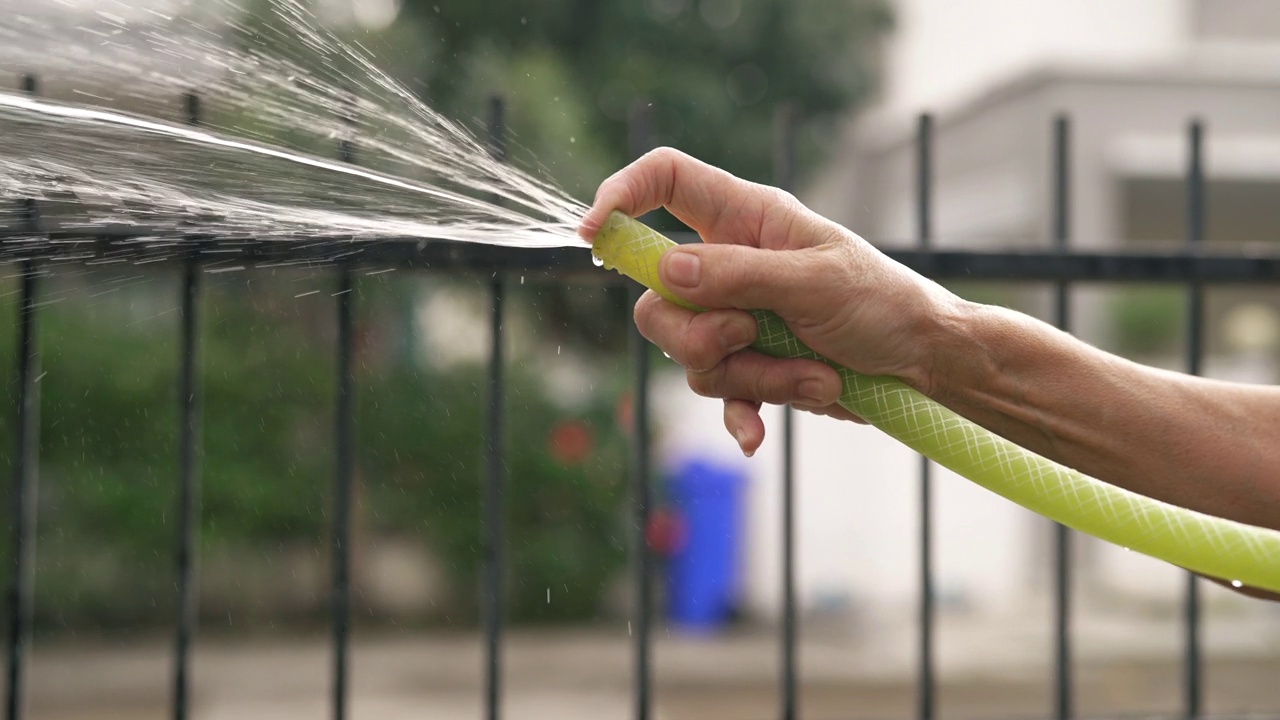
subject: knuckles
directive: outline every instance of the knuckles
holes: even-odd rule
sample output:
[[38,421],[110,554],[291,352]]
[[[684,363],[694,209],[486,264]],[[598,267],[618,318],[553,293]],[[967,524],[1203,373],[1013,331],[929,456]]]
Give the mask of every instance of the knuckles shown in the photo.
[[667,146],[660,146],[647,152],[638,159],[635,164],[645,166],[678,166],[693,160],[691,156],[673,147]]
[[722,363],[710,369],[701,371],[687,370],[686,375],[687,382],[691,390],[699,396],[711,398],[725,398],[723,391],[724,368]]
[[719,332],[714,316],[698,315],[692,318],[680,340],[680,350],[686,367],[695,371],[707,371],[719,364],[725,357],[725,349],[719,339]]
[[708,371],[724,361],[729,349],[722,338],[722,327],[729,321],[723,314],[715,311],[696,314],[667,302],[650,291],[644,294],[633,309],[633,316],[641,335],[667,353],[683,366],[693,371]]

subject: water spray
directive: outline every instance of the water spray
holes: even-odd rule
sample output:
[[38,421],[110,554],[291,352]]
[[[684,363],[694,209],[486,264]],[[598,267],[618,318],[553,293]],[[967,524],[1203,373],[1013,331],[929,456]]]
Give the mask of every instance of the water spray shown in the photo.
[[[1204,575],[1255,588],[1280,592],[1280,533],[1182,508],[1100,481],[1027,450],[961,416],[894,377],[861,375],[831,362],[803,344],[774,312],[753,310],[760,329],[752,348],[775,357],[814,359],[835,367],[843,381],[840,405],[903,444],[969,480],[1047,518],[1099,538]],[[616,270],[680,306],[696,311],[705,310],[679,298],[662,284],[658,270],[660,258],[676,243],[641,223],[615,210],[594,240],[592,252],[605,268]]]

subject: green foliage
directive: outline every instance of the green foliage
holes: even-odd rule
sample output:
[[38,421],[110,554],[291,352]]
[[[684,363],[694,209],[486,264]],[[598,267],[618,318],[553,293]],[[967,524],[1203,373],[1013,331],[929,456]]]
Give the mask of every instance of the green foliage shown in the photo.
[[[543,0],[534,4],[517,0],[406,0],[395,24],[373,32],[349,23],[339,33],[373,52],[376,64],[445,115],[478,126],[485,99],[497,92],[508,100],[515,162],[541,169],[576,196],[587,199],[601,179],[631,159],[628,121],[638,107],[652,107],[652,141],[676,147],[746,178],[767,182],[772,178],[776,110],[785,103],[794,108],[799,124],[799,165],[802,172],[830,154],[839,122],[871,96],[877,81],[879,42],[893,26],[888,0]],[[364,72],[336,57],[320,57],[274,14],[277,0],[245,0],[245,18],[230,35],[231,43],[306,64],[325,64],[337,78],[344,72]],[[323,155],[332,149],[304,132],[265,125],[250,109],[226,123],[245,133]]]
[[1185,291],[1175,287],[1152,286],[1128,288],[1117,291],[1112,306],[1117,347],[1120,352],[1127,355],[1146,355],[1173,350],[1182,326],[1185,308]]
[[[867,98],[874,85],[872,49],[891,23],[883,0],[547,0],[534,4],[509,0],[407,0],[399,23],[375,38],[361,37],[385,66],[451,118],[474,118],[489,92],[507,95],[516,161],[541,167],[573,194],[586,199],[598,181],[628,160],[627,118],[639,104],[652,103],[655,138],[752,180],[771,178],[774,112],[784,101],[795,105],[801,122],[801,168],[831,145],[834,123]],[[42,315],[44,356],[40,541],[41,620],[48,625],[84,616],[128,624],[167,622],[170,601],[177,455],[175,285],[154,275],[129,288],[132,271],[114,279],[98,274],[59,279],[54,302]],[[252,274],[209,288],[204,320],[205,387],[202,539],[206,552],[301,542],[323,547],[330,503],[334,369],[327,292],[299,301],[289,279]],[[464,608],[478,608],[477,576],[484,554],[481,522],[483,389],[479,369],[441,373],[413,366],[393,347],[364,348],[360,381],[360,484],[356,522],[361,532],[416,535],[439,553]],[[604,587],[622,563],[622,449],[608,396],[574,419],[591,428],[596,445],[584,463],[563,465],[547,451],[547,433],[563,415],[533,378],[516,373],[510,382],[506,508],[511,613],[527,621],[581,618],[596,613]],[[601,292],[585,306],[552,288],[533,302],[550,331],[572,337],[576,327],[596,347],[613,345],[616,313],[622,294]],[[366,288],[361,295],[364,328],[403,322],[405,294]],[[244,112],[219,124],[270,136],[263,120]],[[0,317],[0,353],[13,357],[12,302]],[[310,149],[305,131],[264,138]],[[0,437],[12,437],[13,413],[0,414]],[[11,444],[0,445],[0,467],[10,471]]]
[[[457,117],[473,117],[477,94],[503,90],[522,111],[511,115],[525,125],[519,139],[537,159],[573,156],[576,162],[550,165],[551,174],[585,196],[606,172],[628,160],[626,118],[635,104],[654,103],[656,138],[750,179],[770,179],[774,112],[781,102],[794,103],[804,128],[803,137],[830,136],[835,122],[868,97],[875,84],[873,46],[892,24],[887,5],[879,0],[656,0],[548,0],[533,5],[515,0],[407,0],[396,37],[414,36],[421,63],[413,75],[425,82],[432,105]],[[804,159],[818,159],[820,143],[808,143]]]
[[[83,622],[120,627],[170,622],[171,606],[177,476],[177,315],[172,310],[177,285],[161,276],[149,276],[138,287],[91,301],[111,281],[99,273],[72,282],[58,277],[45,292],[65,300],[42,312],[42,441],[39,537],[40,622],[44,625]],[[334,374],[331,301],[294,298],[299,281],[311,287],[327,278],[252,276],[207,290],[201,340],[204,368],[202,545],[210,556],[301,543],[324,553],[331,507]],[[479,606],[477,577],[483,558],[481,510],[485,395],[479,368],[442,372],[415,367],[397,347],[396,323],[412,295],[406,286],[382,290],[366,283],[360,297],[362,335],[359,378],[357,539],[388,535],[419,538],[439,555],[464,617]],[[535,378],[517,375],[509,380],[507,509],[512,615],[518,620],[564,620],[591,617],[624,557],[620,536],[623,452],[606,393],[587,412],[571,417],[550,402]],[[582,465],[561,465],[548,455],[548,429],[562,419],[577,419],[591,427],[598,442]],[[9,303],[0,317],[0,353],[12,358],[14,307]],[[0,414],[0,436],[12,437],[13,412]],[[0,447],[0,466],[11,472],[9,443]],[[555,603],[546,604],[546,587],[556,588]],[[8,407],[13,408],[15,384],[8,382]]]
[[[597,406],[580,419],[593,429],[598,445],[582,465],[561,465],[548,454],[548,433],[559,413],[538,390],[534,378],[511,377],[507,411],[506,475],[503,496],[509,560],[510,613],[516,620],[563,620],[590,617],[598,612],[601,594],[624,559],[620,503],[625,494],[623,446],[606,405]],[[484,426],[487,399],[478,369],[448,378],[430,378],[409,370],[374,378],[362,391],[362,463],[370,505],[376,509],[375,526],[384,531],[420,527],[446,562],[454,588],[462,588],[462,613],[479,610],[479,575],[484,560],[483,467],[478,430]],[[554,587],[555,602],[547,604],[545,590]]]

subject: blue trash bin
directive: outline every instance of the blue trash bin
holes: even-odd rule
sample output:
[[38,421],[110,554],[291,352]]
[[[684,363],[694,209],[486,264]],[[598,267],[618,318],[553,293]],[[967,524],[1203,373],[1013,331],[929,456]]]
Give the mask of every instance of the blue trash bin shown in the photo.
[[695,459],[682,464],[667,478],[666,489],[668,503],[682,525],[683,541],[667,559],[667,606],[669,620],[676,625],[693,631],[711,631],[725,624],[736,611],[740,584],[742,497],[745,480],[742,470],[703,459]]

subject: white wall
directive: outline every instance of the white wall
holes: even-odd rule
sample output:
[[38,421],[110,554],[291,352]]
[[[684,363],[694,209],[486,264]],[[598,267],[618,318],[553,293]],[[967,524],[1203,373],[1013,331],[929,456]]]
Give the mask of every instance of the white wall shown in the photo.
[[1059,63],[1111,65],[1165,59],[1183,49],[1188,42],[1191,6],[1187,0],[896,0],[897,27],[888,45],[883,111],[895,114],[913,114],[925,109],[941,110],[973,96],[998,83],[1037,67]]
[[[879,113],[908,129],[911,115],[925,109],[943,112],[1005,81],[1048,65],[1119,66],[1166,65],[1192,51],[1187,0],[898,0],[898,28],[888,48],[888,79]],[[918,583],[918,457],[876,431],[801,414],[798,423],[798,594],[803,609],[814,610],[846,603],[876,612],[914,612]],[[1026,98],[1021,109],[1007,99],[982,119],[981,129],[952,124],[938,151],[938,224],[944,237],[992,236],[1002,243],[1006,228],[1033,237],[1045,227],[1047,187],[1042,184],[1047,156],[1047,113],[1072,97]],[[981,612],[1010,612],[1048,584],[1050,523],[950,474],[935,471],[935,579],[942,599],[956,598]],[[1274,116],[1257,97],[1215,95],[1217,89],[1137,96],[1131,88],[1101,85],[1078,99],[1092,107],[1129,107],[1124,114],[1088,114],[1076,125],[1078,148],[1100,147],[1101,139],[1177,118],[1171,133],[1201,105],[1216,108],[1212,121],[1220,133],[1260,132],[1254,125]],[[776,617],[781,599],[781,497],[776,410],[768,418],[775,435],[747,466],[751,474],[747,553],[747,589],[750,606],[765,617]],[[679,446],[735,458],[737,450],[721,426],[721,403],[694,397],[678,373],[657,384],[655,408]],[[1093,582],[1131,597],[1176,598],[1181,571],[1116,547],[1087,545]],[[1083,157],[1076,164],[1077,245],[1108,242],[1114,239],[1112,189],[1098,153]],[[837,218],[862,231],[857,214],[891,216],[884,231],[897,240],[911,235],[909,147],[898,163],[862,168],[884,192],[872,201],[874,208],[853,208]],[[832,180],[842,171],[859,172],[845,165],[832,171],[805,201],[827,198],[831,207],[849,206],[849,184]],[[968,149],[1006,160],[1007,164],[957,159]],[[1078,295],[1074,315],[1088,320]],[[1244,154],[1257,164],[1257,147]],[[947,171],[953,165],[972,174]],[[991,112],[1005,113],[993,124]]]

